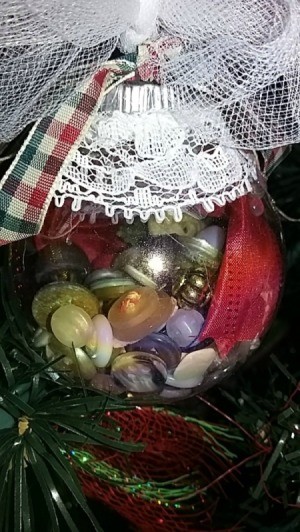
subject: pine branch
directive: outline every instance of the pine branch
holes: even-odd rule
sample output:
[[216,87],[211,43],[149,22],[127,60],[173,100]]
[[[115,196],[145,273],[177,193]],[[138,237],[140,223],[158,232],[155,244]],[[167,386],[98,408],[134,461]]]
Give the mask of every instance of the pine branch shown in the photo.
[[50,364],[45,362],[41,350],[35,350],[30,343],[31,328],[23,314],[14,293],[10,289],[10,273],[3,271],[1,277],[2,304],[5,320],[0,330],[0,395],[1,399],[0,418],[0,530],[11,532],[32,532],[41,528],[36,516],[38,507],[43,508],[43,519],[50,527],[51,532],[59,531],[62,524],[72,531],[79,531],[73,517],[74,509],[79,508],[96,531],[100,531],[101,527],[92,513],[83,494],[69,458],[70,445],[75,442],[77,447],[87,444],[98,445],[124,452],[142,451],[143,446],[122,441],[120,432],[105,414],[109,410],[129,408],[125,403],[106,394],[85,391],[79,384],[63,377],[54,379],[49,369]]

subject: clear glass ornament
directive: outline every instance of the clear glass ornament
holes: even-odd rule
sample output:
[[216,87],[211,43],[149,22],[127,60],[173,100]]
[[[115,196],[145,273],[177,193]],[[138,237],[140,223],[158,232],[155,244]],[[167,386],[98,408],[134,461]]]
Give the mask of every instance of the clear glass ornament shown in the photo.
[[[94,221],[73,213],[67,204],[62,208],[51,206],[40,236],[10,245],[9,257],[12,287],[29,322],[35,326],[36,332],[32,340],[33,345],[44,353],[45,359],[52,360],[63,354],[64,359],[54,366],[57,374],[77,380],[82,376],[89,388],[123,396],[138,403],[165,403],[201,393],[218,383],[246,360],[257,347],[271,323],[277,308],[283,282],[283,262],[280,227],[274,210],[265,198],[259,198],[259,209],[254,195],[246,195],[208,214],[196,206],[186,211],[181,221],[170,220],[160,224],[153,215],[146,223],[136,217],[131,224],[120,218],[117,222],[99,213]],[[64,231],[60,233],[59,219]]]

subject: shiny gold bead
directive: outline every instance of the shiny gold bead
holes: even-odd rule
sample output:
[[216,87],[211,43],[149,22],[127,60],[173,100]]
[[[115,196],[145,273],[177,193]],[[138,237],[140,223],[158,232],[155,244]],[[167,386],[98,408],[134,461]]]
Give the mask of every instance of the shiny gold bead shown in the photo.
[[189,309],[194,307],[195,305],[188,302],[183,298],[181,294],[178,294],[177,299],[177,303],[179,307],[180,308],[185,309]]
[[207,284],[207,281],[201,276],[196,274],[192,274],[188,279],[189,284],[194,287],[198,290],[200,290],[204,289]]
[[198,300],[199,295],[199,291],[190,285],[188,284],[184,286],[182,291],[181,292],[181,296],[186,302],[191,304],[192,305],[196,305]]
[[173,284],[172,291],[173,296],[177,298],[177,304],[182,308],[203,307],[208,303],[211,298],[211,279],[209,279],[210,272],[208,272],[201,267],[197,268],[193,268],[184,272],[182,270],[179,277],[176,278]]

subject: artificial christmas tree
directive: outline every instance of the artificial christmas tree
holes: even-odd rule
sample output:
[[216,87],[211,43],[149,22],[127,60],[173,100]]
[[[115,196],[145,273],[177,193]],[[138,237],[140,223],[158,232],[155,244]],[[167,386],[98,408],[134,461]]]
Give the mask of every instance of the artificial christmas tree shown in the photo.
[[[297,281],[290,276],[281,316],[255,354],[255,350],[272,322],[281,291],[283,276],[280,228],[276,217],[299,191],[294,175],[270,174],[291,143],[299,141],[299,4],[293,0],[266,2],[170,2],[96,2],[21,2],[10,0],[3,4],[1,95],[2,179],[0,185],[1,243],[11,245],[3,250],[2,287],[3,324],[1,328],[0,377],[2,402],[0,421],[1,530],[29,531],[50,525],[48,530],[78,529],[89,526],[101,529],[85,499],[75,474],[79,477],[86,494],[118,511],[139,530],[179,528],[188,530],[251,529],[280,525],[282,530],[298,527],[298,403],[298,369],[294,361],[295,343],[286,332],[285,319],[295,320],[290,310],[291,292],[296,292]],[[297,261],[297,227],[287,231],[288,258],[295,272]],[[202,395],[160,410],[143,407],[197,394]],[[260,354],[275,348],[287,358],[267,360],[265,374]],[[236,362],[243,362],[251,352],[242,382],[234,374]],[[210,386],[232,372],[232,380],[202,396]],[[230,480],[231,497],[224,504],[222,494]],[[273,204],[266,188],[268,175],[277,206]]]

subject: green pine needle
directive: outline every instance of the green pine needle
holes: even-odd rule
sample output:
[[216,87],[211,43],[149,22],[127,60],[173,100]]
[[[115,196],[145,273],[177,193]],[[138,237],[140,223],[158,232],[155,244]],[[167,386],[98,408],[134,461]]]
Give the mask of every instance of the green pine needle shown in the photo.
[[70,446],[74,445],[79,446],[89,444],[102,446],[124,452],[142,451],[143,446],[122,441],[121,434],[113,421],[104,414],[108,411],[128,409],[129,405],[106,394],[98,394],[64,376],[54,379],[50,369],[53,363],[45,362],[41,351],[33,349],[30,342],[32,331],[12,290],[10,273],[6,271],[1,274],[1,286],[2,304],[5,320],[0,329],[0,500],[0,530],[4,532],[29,532],[40,531],[39,522],[36,516],[36,508],[43,508],[43,521],[50,524],[50,532],[59,532],[63,522],[70,531],[79,532],[74,517],[74,509],[80,509],[97,532],[101,530],[100,526],[91,511],[84,496],[69,457]]

